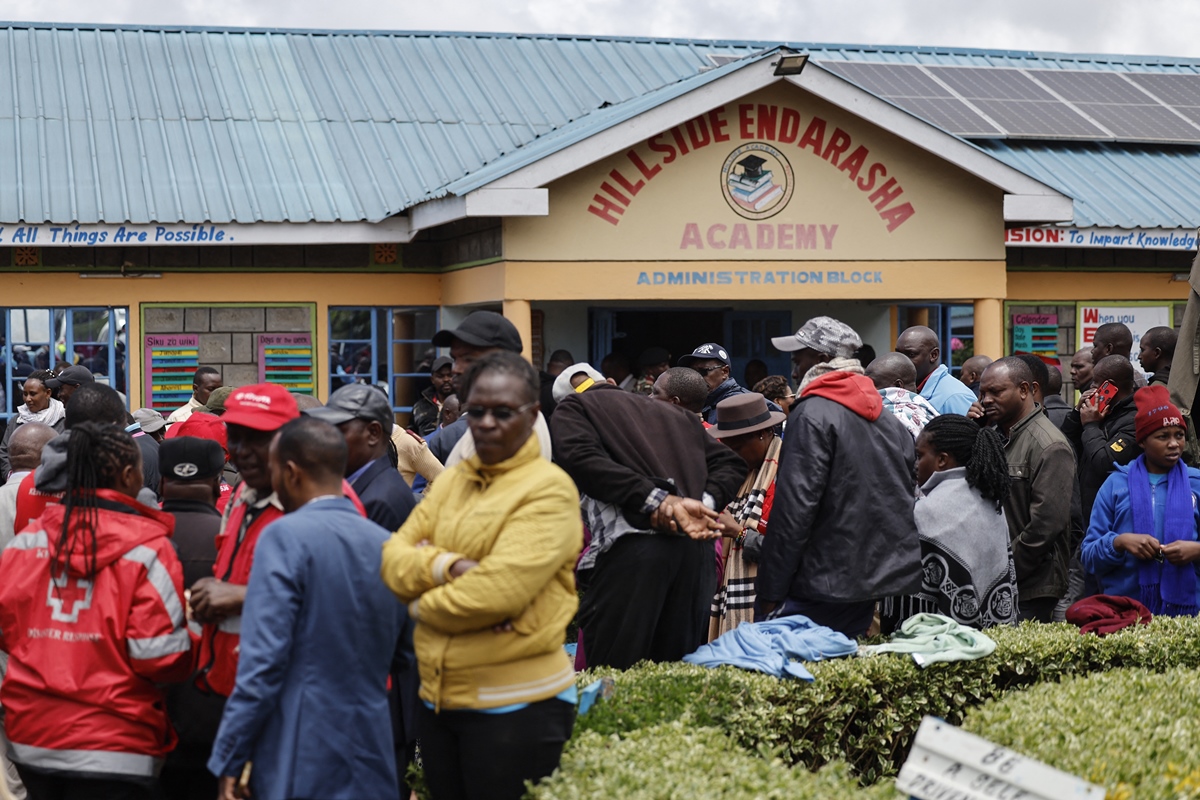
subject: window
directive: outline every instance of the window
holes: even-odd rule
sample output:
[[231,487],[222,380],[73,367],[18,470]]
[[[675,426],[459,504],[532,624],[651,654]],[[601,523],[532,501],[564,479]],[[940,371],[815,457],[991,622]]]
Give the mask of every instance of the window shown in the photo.
[[69,365],[82,365],[92,372],[98,382],[108,385],[127,395],[126,378],[126,308],[76,307],[72,308],[4,308],[4,338],[0,352],[5,377],[0,390],[0,417],[10,418],[22,403],[21,388],[24,377],[37,370],[56,370]]
[[438,309],[434,307],[381,308],[377,307],[340,307],[330,309],[330,392],[350,383],[371,383],[387,389],[393,410],[400,414],[409,414],[421,391],[428,385],[429,368],[436,353],[430,341],[438,328]]

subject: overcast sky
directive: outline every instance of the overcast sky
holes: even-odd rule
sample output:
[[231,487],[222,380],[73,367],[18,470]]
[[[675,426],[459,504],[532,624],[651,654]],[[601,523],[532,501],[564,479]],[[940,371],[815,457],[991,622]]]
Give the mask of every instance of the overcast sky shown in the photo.
[[768,39],[776,41],[871,44],[908,44],[1078,52],[1166,55],[1200,57],[1200,3],[1160,0],[793,0],[761,0],[749,3],[731,0],[445,0],[102,0],[0,0],[0,18],[11,20],[185,25],[465,31],[504,31],[704,38]]

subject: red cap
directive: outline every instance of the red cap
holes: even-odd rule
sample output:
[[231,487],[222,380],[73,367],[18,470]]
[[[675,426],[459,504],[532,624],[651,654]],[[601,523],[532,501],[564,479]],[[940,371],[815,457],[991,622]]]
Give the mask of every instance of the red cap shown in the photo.
[[1160,385],[1151,385],[1138,390],[1134,396],[1136,408],[1135,429],[1136,440],[1139,444],[1150,435],[1163,428],[1172,426],[1185,427],[1182,415],[1178,408],[1171,403],[1167,387]]
[[300,413],[295,398],[284,388],[275,384],[264,383],[237,388],[230,394],[225,403],[225,412],[220,419],[227,425],[235,424],[261,431],[272,431],[278,429],[288,422],[299,417]]
[[224,422],[216,415],[200,412],[191,414],[185,421],[171,426],[166,438],[188,436],[217,441],[228,456],[227,441],[227,432]]

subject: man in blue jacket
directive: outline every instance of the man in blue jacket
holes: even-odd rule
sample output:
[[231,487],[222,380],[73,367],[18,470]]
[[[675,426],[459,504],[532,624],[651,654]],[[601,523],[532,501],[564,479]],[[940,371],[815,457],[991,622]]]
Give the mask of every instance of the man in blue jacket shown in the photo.
[[941,362],[940,344],[937,334],[930,328],[916,325],[905,330],[897,340],[896,351],[908,356],[916,368],[919,394],[931,403],[939,414],[954,414],[965,415],[977,398],[970,388],[951,374],[948,367]]
[[[344,437],[347,446],[346,479],[362,502],[370,520],[393,532],[402,526],[415,506],[413,493],[390,460],[387,451],[394,423],[392,408],[386,395],[375,386],[364,384],[350,384],[335,390],[326,405],[309,409],[304,413],[335,425]],[[400,797],[406,800],[411,795],[404,780],[407,765],[416,759],[415,713],[420,682],[412,636],[414,627],[405,610],[404,631],[398,643],[391,671],[393,691],[388,694],[392,710],[398,769],[402,783]]]
[[389,798],[398,796],[397,770],[387,700],[388,671],[403,621],[403,608],[377,577],[379,573],[382,547],[390,532],[361,517],[341,492],[347,448],[339,430],[320,420],[302,417],[283,426],[270,449],[271,482],[287,514],[268,526],[258,541],[243,611],[239,662],[235,690],[227,703],[208,767],[220,780],[220,800],[234,800],[246,763],[254,763],[248,786],[255,800]]

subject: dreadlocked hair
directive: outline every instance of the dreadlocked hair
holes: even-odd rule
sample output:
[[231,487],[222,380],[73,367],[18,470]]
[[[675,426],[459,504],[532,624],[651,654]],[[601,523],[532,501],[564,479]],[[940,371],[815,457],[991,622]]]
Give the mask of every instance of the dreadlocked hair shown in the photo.
[[1001,437],[996,431],[990,428],[980,428],[977,423],[962,415],[947,414],[934,417],[921,432],[935,452],[943,452],[953,456],[960,465],[966,468],[966,479],[969,486],[978,490],[984,498],[994,503],[997,513],[1001,511],[1010,489],[1008,466]]
[[63,498],[64,518],[57,545],[57,553],[64,555],[60,562],[62,572],[53,576],[59,578],[66,570],[66,554],[74,551],[75,537],[85,537],[84,546],[87,579],[93,578],[97,571],[97,530],[99,511],[96,490],[114,488],[124,467],[137,465],[140,451],[130,434],[117,425],[83,422],[70,428],[67,449],[67,488]]

